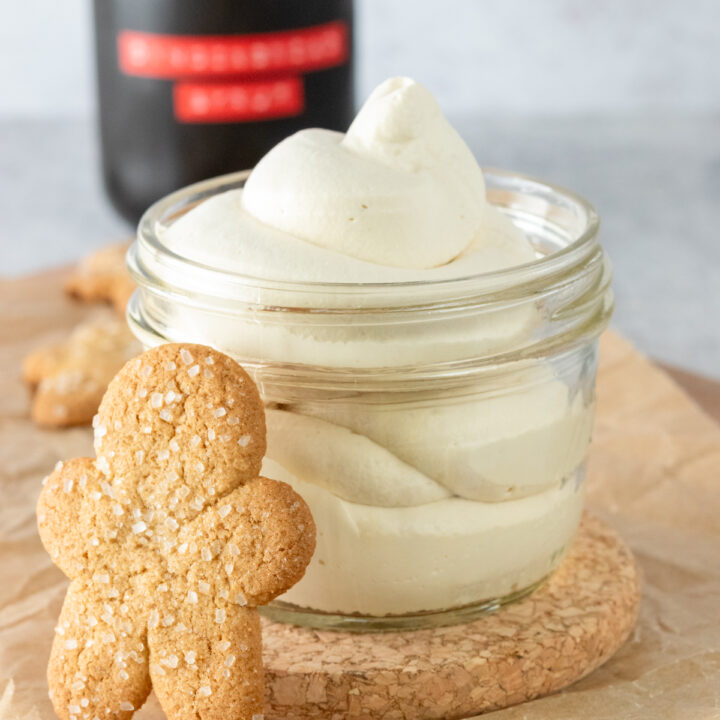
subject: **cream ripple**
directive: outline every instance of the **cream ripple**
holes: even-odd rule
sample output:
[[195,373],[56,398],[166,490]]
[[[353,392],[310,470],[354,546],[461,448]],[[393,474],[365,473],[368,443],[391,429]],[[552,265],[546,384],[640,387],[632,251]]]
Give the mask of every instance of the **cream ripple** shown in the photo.
[[[362,402],[299,403],[291,408],[295,412],[320,418],[330,423],[344,427],[368,438],[429,478],[463,498],[488,502],[506,501],[543,491],[571,475],[584,459],[590,440],[592,421],[592,406],[587,404],[580,394],[570,399],[568,386],[552,377],[549,371],[538,366],[524,377],[529,386],[509,388],[490,396],[470,387],[462,398],[425,397],[418,392],[407,403],[392,403],[385,397],[364,397]],[[327,452],[336,453],[336,446],[329,446]]]
[[274,409],[266,409],[268,437],[267,456],[284,467],[296,477],[324,488],[339,497],[350,502],[386,507],[415,506],[449,497],[452,493],[372,441],[345,428],[314,418]]

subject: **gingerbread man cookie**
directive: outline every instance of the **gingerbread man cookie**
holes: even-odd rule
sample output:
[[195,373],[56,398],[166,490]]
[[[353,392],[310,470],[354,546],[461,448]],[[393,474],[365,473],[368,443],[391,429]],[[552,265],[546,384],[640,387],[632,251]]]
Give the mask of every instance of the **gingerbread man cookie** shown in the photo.
[[153,688],[169,720],[249,720],[263,712],[263,673],[259,618],[255,607],[283,593],[302,577],[315,547],[315,527],[307,504],[286,484],[258,476],[266,445],[263,407],[255,384],[234,360],[205,346],[172,344],[157,347],[128,362],[111,382],[94,423],[96,458],[78,458],[59,465],[46,481],[37,508],[40,537],[55,562],[71,580],[57,626],[48,669],[50,693],[57,714],[66,720],[129,719]]
[[123,321],[114,320],[94,321],[78,326],[65,341],[36,350],[24,360],[23,376],[34,392],[32,404],[32,417],[37,424],[48,427],[67,427],[77,425],[90,424],[109,383],[126,361],[140,353],[142,348]]
[[65,283],[65,289],[68,294],[85,302],[105,301],[111,303],[119,313],[124,314],[127,303],[136,286],[125,265],[125,256],[130,245],[128,241],[103,247],[82,259]]

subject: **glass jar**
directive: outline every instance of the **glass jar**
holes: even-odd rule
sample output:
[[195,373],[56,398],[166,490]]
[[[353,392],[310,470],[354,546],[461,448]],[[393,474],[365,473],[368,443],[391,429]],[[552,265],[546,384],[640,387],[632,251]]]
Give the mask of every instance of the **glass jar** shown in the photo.
[[209,344],[235,357],[256,380],[267,408],[268,448],[263,474],[289,483],[308,501],[317,525],[318,548],[303,580],[263,612],[273,618],[314,627],[354,630],[416,628],[464,621],[532,591],[554,570],[571,544],[582,513],[585,463],[592,428],[597,341],[613,310],[609,263],[597,239],[598,219],[591,206],[575,194],[519,174],[486,169],[487,198],[526,234],[537,252],[535,262],[475,276],[429,282],[340,284],[276,282],[201,265],[173,253],[163,242],[164,232],[178,217],[211,195],[242,186],[248,173],[223,176],[178,191],[149,208],[127,260],[139,287],[128,307],[129,326],[146,346],[177,341]]

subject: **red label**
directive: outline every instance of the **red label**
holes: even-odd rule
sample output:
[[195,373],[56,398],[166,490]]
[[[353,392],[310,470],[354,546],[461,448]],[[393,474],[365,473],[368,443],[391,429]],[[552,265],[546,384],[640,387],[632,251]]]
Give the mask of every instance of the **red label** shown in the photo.
[[119,64],[121,71],[129,75],[163,78],[252,75],[290,71],[300,72],[332,67],[345,61],[348,55],[348,28],[342,20],[298,30],[248,35],[217,35],[195,36],[164,35],[124,30],[118,37]]
[[304,110],[304,86],[301,77],[293,76],[265,81],[209,82],[179,82],[174,85],[173,92],[175,117],[182,123],[235,122],[250,121],[299,115]]

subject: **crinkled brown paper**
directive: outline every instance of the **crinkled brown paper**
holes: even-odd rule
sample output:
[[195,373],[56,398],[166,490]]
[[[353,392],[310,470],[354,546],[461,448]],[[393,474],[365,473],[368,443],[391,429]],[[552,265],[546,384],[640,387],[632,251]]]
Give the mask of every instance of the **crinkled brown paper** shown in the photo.
[[[605,665],[562,693],[484,716],[496,720],[574,719],[706,720],[720,717],[720,428],[663,373],[618,337],[608,332],[602,344],[598,410],[590,470],[588,506],[621,533],[633,549],[644,573],[644,595],[637,629],[624,647]],[[44,675],[53,630],[65,589],[65,580],[41,548],[35,525],[34,506],[42,478],[58,460],[92,452],[89,429],[47,432],[33,428],[28,419],[28,398],[18,378],[21,359],[30,349],[64,335],[78,321],[98,312],[60,299],[61,272],[5,283],[0,286],[0,720],[53,718]],[[163,717],[153,699],[136,716],[145,719]]]

